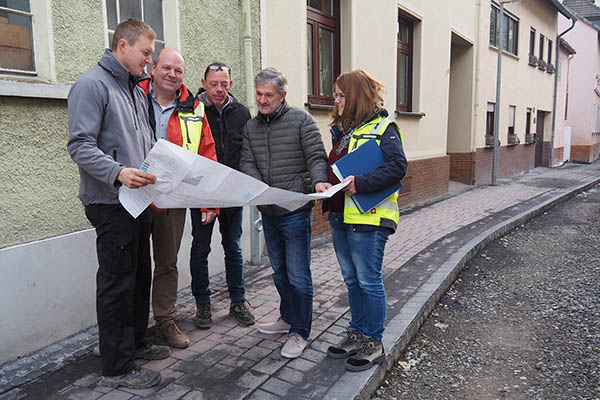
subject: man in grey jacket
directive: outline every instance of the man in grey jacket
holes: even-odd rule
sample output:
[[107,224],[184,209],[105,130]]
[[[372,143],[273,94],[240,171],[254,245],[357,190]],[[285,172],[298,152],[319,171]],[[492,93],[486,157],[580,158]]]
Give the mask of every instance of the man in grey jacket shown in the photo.
[[155,177],[139,169],[153,142],[153,133],[148,121],[147,100],[145,94],[136,84],[147,77],[144,71],[154,50],[155,32],[140,20],[130,19],[119,24],[115,30],[111,50],[107,49],[97,65],[82,75],[73,85],[68,97],[69,137],[67,147],[69,154],[78,166],[80,174],[79,197],[85,208],[85,214],[96,230],[96,241],[98,262],[96,304],[102,362],[102,384],[113,387],[148,388],[160,382],[160,373],[137,367],[133,359],[160,359],[168,357],[170,352],[166,346],[151,346],[144,341],[148,322],[151,273],[149,237],[150,233],[150,214],[147,210],[135,220],[120,204],[118,198],[119,186],[124,185],[130,188],[139,188],[155,182]]
[[[287,80],[284,74],[275,68],[266,68],[255,77],[256,99],[260,111],[257,116],[247,122],[244,132],[240,170],[245,173],[274,187],[304,193],[321,192],[329,189],[327,158],[318,128],[312,116],[303,110],[291,107],[284,101],[287,94]],[[287,358],[298,358],[306,346],[311,330],[313,290],[310,268],[312,207],[314,202],[309,202],[293,212],[275,205],[259,206],[262,216],[265,239],[271,264],[274,272],[273,280],[281,298],[279,319],[275,322],[258,325],[259,332],[268,334],[289,333],[288,339],[281,351],[281,355]]]

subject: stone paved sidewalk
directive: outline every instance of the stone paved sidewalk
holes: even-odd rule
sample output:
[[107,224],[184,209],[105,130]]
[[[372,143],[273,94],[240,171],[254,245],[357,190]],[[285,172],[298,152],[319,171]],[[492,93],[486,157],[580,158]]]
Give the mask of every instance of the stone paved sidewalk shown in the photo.
[[[388,319],[384,340],[388,355],[387,364],[359,373],[346,372],[342,361],[326,358],[327,346],[340,342],[337,334],[343,330],[349,318],[346,291],[331,242],[326,240],[312,250],[312,267],[314,294],[312,341],[300,358],[293,360],[282,358],[279,353],[287,335],[266,335],[258,333],[255,327],[242,327],[228,316],[229,299],[225,289],[212,296],[213,328],[199,331],[193,324],[195,308],[189,289],[181,290],[178,324],[190,337],[192,345],[184,350],[174,349],[168,359],[141,363],[143,367],[162,372],[163,380],[156,388],[143,390],[111,389],[99,386],[100,359],[88,354],[96,331],[91,329],[85,337],[52,345],[50,355],[68,351],[73,360],[57,371],[45,373],[56,369],[52,356],[35,355],[0,368],[0,400],[25,398],[112,399],[162,398],[167,399],[331,399],[367,398],[393,360],[408,342],[433,304],[452,282],[463,264],[481,244],[575,192],[600,182],[600,162],[590,165],[569,164],[555,169],[539,168],[514,178],[501,180],[498,186],[474,187],[431,204],[402,211],[398,232],[389,238],[384,258],[384,276],[388,300]],[[259,322],[272,321],[278,317],[279,297],[272,282],[270,266],[250,267],[246,273],[247,297]],[[38,378],[29,384],[19,384],[19,380]]]

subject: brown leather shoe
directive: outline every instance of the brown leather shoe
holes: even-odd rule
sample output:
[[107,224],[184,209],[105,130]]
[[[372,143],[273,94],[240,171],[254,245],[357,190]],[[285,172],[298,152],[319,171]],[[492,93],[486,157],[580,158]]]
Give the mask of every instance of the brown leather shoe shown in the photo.
[[180,330],[174,320],[169,320],[171,321],[166,321],[156,327],[156,336],[165,340],[171,346],[177,348],[186,348],[190,345],[190,340],[188,336]]

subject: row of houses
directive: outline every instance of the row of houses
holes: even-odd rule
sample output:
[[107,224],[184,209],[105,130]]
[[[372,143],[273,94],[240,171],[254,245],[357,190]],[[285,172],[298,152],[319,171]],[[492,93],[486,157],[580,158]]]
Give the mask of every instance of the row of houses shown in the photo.
[[[333,81],[340,72],[363,67],[386,86],[385,106],[401,128],[409,164],[400,198],[401,207],[421,202],[447,193],[450,180],[471,185],[491,182],[495,133],[499,140],[497,177],[511,176],[539,166],[556,166],[566,161],[591,162],[598,158],[600,137],[600,9],[590,0],[497,0],[463,0],[441,1],[419,0],[201,0],[0,0],[0,169],[5,173],[0,185],[0,267],[4,276],[0,283],[0,364],[37,349],[95,324],[94,300],[96,261],[94,237],[77,197],[78,172],[65,150],[67,134],[66,96],[73,81],[97,62],[118,22],[130,17],[142,18],[157,31],[157,47],[178,47],[187,60],[186,86],[198,89],[205,65],[219,59],[232,67],[233,94],[253,108],[252,76],[265,66],[274,66],[287,73],[289,80],[288,102],[311,113],[320,127],[326,147],[330,148],[329,114],[333,108]],[[245,260],[254,260],[261,247],[256,214],[245,209],[243,248]],[[188,226],[180,255],[180,286],[189,284],[188,268],[190,235]],[[210,260],[211,274],[224,270],[217,229]],[[498,42],[502,36],[501,102],[496,104]],[[315,235],[328,229],[317,209],[314,226]],[[494,133],[496,113],[499,117],[498,131]]]

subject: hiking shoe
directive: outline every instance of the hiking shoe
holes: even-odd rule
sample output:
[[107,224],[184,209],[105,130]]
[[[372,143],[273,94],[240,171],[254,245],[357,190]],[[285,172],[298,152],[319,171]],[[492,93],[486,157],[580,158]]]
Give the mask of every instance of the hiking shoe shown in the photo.
[[102,376],[101,381],[102,385],[113,388],[120,387],[135,389],[142,389],[149,388],[159,383],[161,379],[160,373],[136,366],[129,372],[121,375],[113,376]]
[[304,340],[301,336],[296,333],[291,333],[289,336],[287,341],[281,350],[281,355],[284,357],[293,359],[299,357],[307,345],[307,340]]
[[202,304],[197,304],[197,310],[195,320],[195,324],[198,328],[203,329],[209,329],[212,325],[212,321],[211,308],[210,303],[206,303]]
[[361,339],[361,348],[355,355],[346,359],[345,364],[347,370],[355,372],[362,371],[369,369],[375,364],[385,361],[385,352],[382,343],[377,341],[371,337],[367,336],[363,336]]
[[[153,345],[146,345],[146,347],[136,350],[134,354],[134,359],[154,360],[167,358],[170,354],[170,350],[167,346]],[[101,354],[99,344],[94,346],[92,353],[97,357],[101,357]]]
[[338,336],[345,336],[345,338],[339,345],[335,346],[330,346],[327,351],[328,356],[335,359],[344,358],[355,355],[360,350],[361,346],[361,339],[362,335],[356,330],[351,328],[347,328],[346,330],[338,334]]
[[229,315],[237,320],[241,324],[245,326],[249,326],[255,324],[255,318],[250,311],[246,303],[250,304],[244,299],[240,300],[242,301],[236,302],[232,302],[230,306]]
[[186,348],[190,345],[190,340],[188,336],[180,330],[176,324],[174,320],[169,320],[164,322],[156,327],[156,336],[165,340],[171,346],[177,348]]
[[152,345],[148,344],[144,347],[136,350],[134,354],[134,359],[155,360],[165,359],[170,356],[171,352],[169,346],[156,345]]
[[269,334],[273,334],[288,333],[292,325],[285,323],[280,317],[274,322],[259,324],[258,329],[259,333]]

